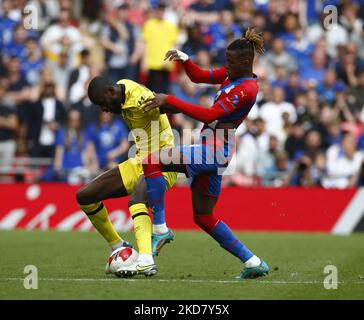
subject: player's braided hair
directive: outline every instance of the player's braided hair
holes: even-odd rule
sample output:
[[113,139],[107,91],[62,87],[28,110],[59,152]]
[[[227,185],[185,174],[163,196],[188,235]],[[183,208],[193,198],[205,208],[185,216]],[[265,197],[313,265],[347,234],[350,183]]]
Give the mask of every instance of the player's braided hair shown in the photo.
[[264,40],[262,34],[257,32],[254,28],[250,27],[246,30],[245,36],[242,38],[244,39],[252,44],[254,51],[255,51],[259,54],[263,54],[265,51],[264,44]]
[[235,40],[229,45],[227,49],[230,50],[240,50],[244,52],[245,53],[249,54],[253,57],[255,51],[259,54],[263,54],[265,51],[264,44],[264,40],[262,34],[257,32],[253,27],[249,27],[246,31],[244,37]]

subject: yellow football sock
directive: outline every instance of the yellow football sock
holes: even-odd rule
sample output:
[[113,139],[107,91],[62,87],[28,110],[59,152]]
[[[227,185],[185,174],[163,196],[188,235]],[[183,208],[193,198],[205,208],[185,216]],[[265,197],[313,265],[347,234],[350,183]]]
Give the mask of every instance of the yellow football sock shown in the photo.
[[139,254],[152,254],[152,244],[151,240],[152,234],[152,225],[151,220],[148,213],[148,210],[145,204],[139,203],[140,204],[135,204],[129,207],[130,213],[133,219],[135,235],[139,251]]
[[80,207],[86,214],[94,226],[103,237],[108,243],[111,247],[117,243],[122,240],[121,238],[115,229],[108,216],[108,213],[106,208],[102,202],[92,204],[84,205],[79,205]]

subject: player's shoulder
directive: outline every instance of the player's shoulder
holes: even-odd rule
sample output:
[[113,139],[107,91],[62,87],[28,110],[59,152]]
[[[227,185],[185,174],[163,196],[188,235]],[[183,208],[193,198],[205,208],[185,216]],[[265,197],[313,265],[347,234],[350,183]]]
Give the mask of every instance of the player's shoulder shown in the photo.
[[136,87],[139,87],[140,85],[140,84],[132,80],[126,79],[119,79],[121,80],[117,81],[117,84],[123,84],[125,87],[127,91]]
[[242,91],[249,95],[256,95],[258,91],[258,86],[257,79],[253,78],[248,78],[234,86],[234,87],[231,91],[233,94],[238,93]]
[[127,97],[130,96],[137,96],[148,93],[152,93],[148,88],[141,84],[132,80],[126,79],[122,79],[117,82],[117,84],[123,84],[125,87],[125,92]]

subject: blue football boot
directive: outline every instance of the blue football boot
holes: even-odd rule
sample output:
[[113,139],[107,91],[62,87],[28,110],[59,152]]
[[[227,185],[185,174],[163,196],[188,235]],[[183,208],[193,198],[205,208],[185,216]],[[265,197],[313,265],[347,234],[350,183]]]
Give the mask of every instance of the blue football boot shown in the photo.
[[265,276],[269,273],[269,268],[267,264],[263,261],[261,261],[260,265],[255,267],[251,267],[249,268],[245,267],[241,273],[237,278],[238,279],[252,279]]
[[154,256],[158,255],[162,247],[166,244],[174,240],[174,234],[171,229],[168,229],[168,232],[161,234],[157,234],[153,233],[152,236],[152,255]]

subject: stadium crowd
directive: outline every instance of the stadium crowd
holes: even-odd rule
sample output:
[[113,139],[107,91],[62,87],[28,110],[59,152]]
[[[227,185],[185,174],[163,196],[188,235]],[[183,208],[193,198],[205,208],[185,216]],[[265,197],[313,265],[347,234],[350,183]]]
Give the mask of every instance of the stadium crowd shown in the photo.
[[[88,179],[126,158],[130,145],[127,127],[120,118],[101,113],[87,98],[87,84],[95,75],[104,74],[115,80],[126,78],[140,82],[156,92],[170,93],[186,101],[208,107],[212,104],[217,88],[191,82],[176,64],[163,61],[164,53],[171,48],[178,48],[187,54],[203,68],[225,64],[225,49],[233,39],[241,37],[247,27],[253,26],[264,34],[266,53],[256,58],[254,71],[259,77],[260,90],[257,101],[248,118],[237,130],[237,151],[232,163],[238,172],[223,179],[226,185],[301,186],[322,186],[328,188],[344,188],[364,184],[364,0],[323,1],[313,0],[171,0],[167,1],[123,0],[0,0],[0,176],[2,181],[67,181],[74,184]],[[192,135],[187,129],[198,130],[202,124],[180,114],[170,116],[170,121],[187,142]],[[25,28],[30,9],[37,12],[37,28]],[[335,11],[324,9],[328,5],[335,5],[338,15],[335,24]]]

